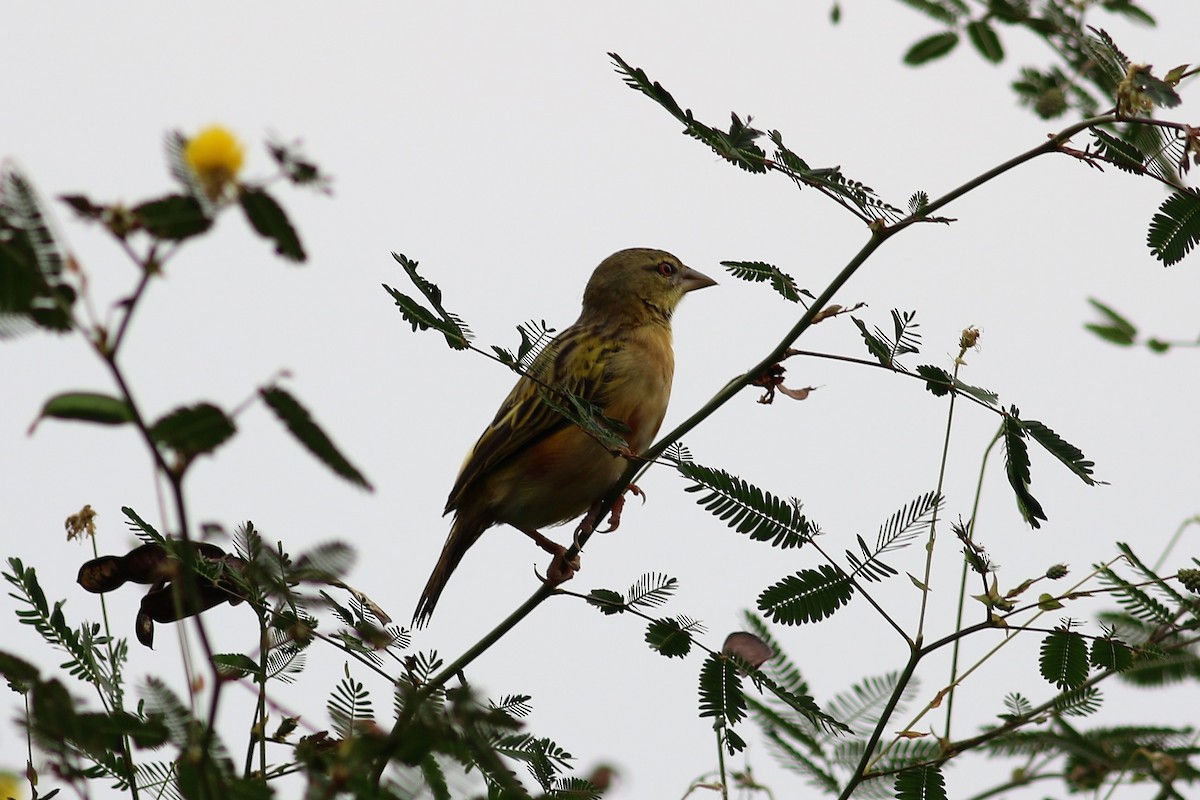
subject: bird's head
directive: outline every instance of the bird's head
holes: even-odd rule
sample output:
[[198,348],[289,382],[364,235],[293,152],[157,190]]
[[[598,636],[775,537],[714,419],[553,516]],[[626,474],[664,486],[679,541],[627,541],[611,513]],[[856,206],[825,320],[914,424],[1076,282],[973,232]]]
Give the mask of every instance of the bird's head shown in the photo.
[[583,301],[583,316],[622,317],[643,318],[668,322],[686,292],[717,284],[714,280],[696,270],[689,268],[673,255],[664,251],[646,248],[634,248],[617,252],[607,258],[596,268],[585,289]]

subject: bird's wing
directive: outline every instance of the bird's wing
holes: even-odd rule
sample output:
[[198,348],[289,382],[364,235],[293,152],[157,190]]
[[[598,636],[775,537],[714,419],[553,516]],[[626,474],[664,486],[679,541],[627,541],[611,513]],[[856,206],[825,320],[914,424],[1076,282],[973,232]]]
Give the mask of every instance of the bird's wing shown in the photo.
[[611,355],[624,347],[623,342],[593,329],[576,325],[566,330],[546,347],[530,367],[528,375],[521,378],[502,404],[490,426],[483,433],[466,459],[447,500],[446,511],[456,509],[462,497],[478,481],[510,458],[572,423],[543,400],[544,386],[559,388],[588,402],[603,406],[607,395],[606,366]]

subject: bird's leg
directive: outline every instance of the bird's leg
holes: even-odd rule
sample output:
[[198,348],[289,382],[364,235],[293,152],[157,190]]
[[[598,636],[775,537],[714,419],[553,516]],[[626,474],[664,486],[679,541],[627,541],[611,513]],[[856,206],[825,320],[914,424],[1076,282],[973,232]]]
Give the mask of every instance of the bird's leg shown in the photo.
[[549,539],[535,529],[518,528],[535,542],[542,549],[554,556],[548,569],[545,581],[552,586],[556,586],[571,579],[575,573],[581,568],[580,559],[577,553],[571,560],[566,559],[568,549]]
[[[599,533],[610,533],[618,529],[621,519],[623,508],[625,504],[625,498],[624,493],[614,501],[608,521],[609,527]],[[635,484],[629,484],[626,490],[629,493],[641,498],[644,504],[646,496],[643,490]],[[593,511],[598,510],[598,503],[597,507],[593,507]],[[588,512],[590,517],[592,512]]]

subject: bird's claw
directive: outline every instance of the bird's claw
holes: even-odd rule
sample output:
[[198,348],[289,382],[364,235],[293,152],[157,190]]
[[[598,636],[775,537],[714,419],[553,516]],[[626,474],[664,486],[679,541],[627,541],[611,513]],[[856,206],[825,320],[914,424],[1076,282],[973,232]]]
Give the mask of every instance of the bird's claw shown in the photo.
[[581,568],[581,561],[577,549],[575,555],[569,559],[567,557],[569,550],[560,546],[549,566],[545,577],[538,575],[539,580],[551,587],[555,587],[571,579]]
[[[600,533],[610,533],[618,529],[621,521],[621,517],[625,502],[624,493],[616,499],[613,504],[608,521],[608,528],[596,532]],[[641,488],[634,484],[629,484],[626,491],[642,499],[644,505],[647,496]]]

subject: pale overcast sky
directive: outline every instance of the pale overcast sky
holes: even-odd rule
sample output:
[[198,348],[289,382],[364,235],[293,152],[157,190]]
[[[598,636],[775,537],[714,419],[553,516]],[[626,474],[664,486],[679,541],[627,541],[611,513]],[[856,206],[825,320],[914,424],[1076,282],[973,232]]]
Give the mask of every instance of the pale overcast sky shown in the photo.
[[[937,196],[1060,129],[1017,107],[1009,86],[1019,65],[1049,58],[1029,40],[1005,30],[1010,59],[991,67],[966,48],[919,71],[901,66],[902,52],[937,25],[897,2],[844,2],[839,26],[824,3],[390,4],[23,4],[5,9],[3,155],[21,166],[49,203],[103,310],[137,279],[121,251],[50,198],[73,192],[130,203],[173,190],[163,159],[163,133],[222,123],[248,145],[248,176],[271,171],[261,143],[268,135],[303,140],[305,152],[334,177],[332,197],[276,187],[311,256],[301,269],[283,262],[233,214],[178,254],[138,311],[123,360],[139,402],[155,416],[204,399],[232,409],[278,372],[376,486],[370,495],[341,482],[298,448],[260,405],[241,414],[237,439],[194,468],[188,487],[193,520],[234,527],[246,519],[296,552],[333,538],[352,542],[361,557],[350,579],[400,620],[407,620],[449,528],[440,511],[462,458],[513,382],[510,372],[480,357],[448,351],[439,335],[412,334],[379,284],[410,290],[389,250],[414,257],[484,344],[515,345],[515,324],[539,318],[560,329],[574,320],[585,279],[604,256],[630,245],[665,248],[721,283],[687,298],[675,319],[677,374],[666,431],[763,355],[796,320],[797,307],[724,273],[720,260],[768,260],[818,293],[867,238],[861,224],[813,191],[796,192],[782,177],[742,174],[687,137],[665,112],[621,84],[606,51],[645,69],[702,119],[723,126],[732,110],[782,134],[811,165],[837,165],[900,206],[918,188]],[[1162,338],[1194,338],[1200,279],[1197,256],[1166,270],[1149,256],[1144,231],[1164,193],[1153,183],[1054,156],[1027,165],[944,210],[954,225],[915,227],[880,250],[836,299],[882,327],[890,309],[917,310],[925,349],[906,363],[950,366],[961,327],[979,325],[984,337],[963,375],[1082,448],[1108,485],[1089,489],[1044,453],[1033,453],[1033,489],[1050,518],[1038,532],[1021,523],[996,457],[988,468],[978,533],[1002,569],[1002,589],[1064,561],[1080,576],[1126,540],[1152,562],[1181,521],[1197,512],[1196,362],[1190,352],[1118,351],[1084,332],[1090,295],[1105,300]],[[717,767],[710,722],[696,718],[699,656],[668,661],[645,648],[642,625],[562,597],[547,603],[471,667],[467,677],[487,694],[532,693],[531,729],[578,755],[581,774],[606,761],[622,774],[613,799],[682,797],[691,781]],[[946,409],[916,382],[827,360],[791,361],[788,383],[821,387],[808,401],[759,405],[747,390],[684,440],[698,460],[802,501],[838,553],[936,483]],[[73,583],[90,550],[64,541],[62,520],[88,502],[99,512],[101,552],[124,552],[133,541],[120,516],[124,504],[164,527],[147,455],[133,432],[50,422],[25,435],[46,397],[66,389],[112,390],[107,375],[80,340],[36,334],[0,345],[6,411],[0,433],[2,552],[37,568],[50,600],[65,598],[68,619],[98,618],[98,603]],[[663,611],[703,619],[716,648],[764,586],[819,561],[811,550],[781,552],[747,541],[698,508],[679,477],[659,467],[641,481],[649,501],[629,503],[620,532],[593,540],[569,589],[624,588],[649,570],[679,577],[679,594]],[[457,656],[531,594],[545,558],[513,529],[490,530],[464,560],[416,647]],[[856,680],[902,667],[905,648],[864,602],[856,601],[829,623],[776,631],[821,703]],[[1131,58],[1165,69],[1197,59],[1200,4],[1145,0],[1161,25],[1152,30],[1097,16]],[[1007,692],[1019,689],[1037,703],[1052,691],[1036,674],[1037,637],[1030,635],[976,675],[961,697],[960,735],[994,719]],[[969,517],[980,460],[998,419],[963,403],[950,449],[946,521]],[[1112,721],[1193,722],[1196,698],[1107,687]],[[341,677],[342,656],[313,652],[309,674],[278,697],[316,730],[327,726],[323,699]],[[950,631],[960,561],[945,526],[935,564],[933,637]],[[798,776],[779,769],[747,723],[750,749],[732,765],[750,765],[781,799],[809,791]],[[9,600],[0,607],[0,642],[49,670],[62,660],[16,620]],[[246,608],[221,607],[210,616],[220,650],[253,651],[257,634]],[[800,346],[865,358],[858,331],[846,317],[815,327]],[[134,645],[130,675],[180,674],[173,629],[160,629],[155,652]],[[878,592],[903,625],[915,626],[918,593],[902,576]],[[252,694],[233,688],[223,732],[240,752]],[[140,595],[133,589],[110,596],[110,620],[129,638]],[[24,737],[10,723],[0,727],[0,768],[23,769]],[[916,708],[946,682],[944,661],[924,668]],[[965,769],[949,772],[951,796],[966,796],[984,785]],[[924,549],[916,545],[890,559],[900,571],[920,573]],[[390,708],[387,686],[359,669],[381,713]],[[1089,621],[1108,604],[1093,600],[1062,612]],[[985,634],[966,646],[977,657],[999,639]],[[1195,120],[1193,86],[1178,117]]]

